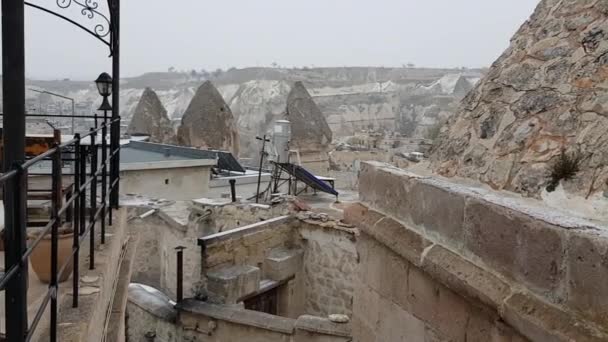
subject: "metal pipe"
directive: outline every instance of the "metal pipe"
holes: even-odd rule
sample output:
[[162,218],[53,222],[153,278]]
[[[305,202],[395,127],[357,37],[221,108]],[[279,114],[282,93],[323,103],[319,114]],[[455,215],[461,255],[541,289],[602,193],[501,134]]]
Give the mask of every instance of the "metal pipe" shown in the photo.
[[237,202],[236,191],[236,181],[235,179],[231,179],[229,180],[231,192],[231,198],[233,203]]
[[182,246],[179,246],[175,248],[177,252],[177,277],[176,292],[176,296],[177,302],[181,302],[183,299],[183,250],[186,248]]
[[102,209],[101,222],[101,244],[105,244],[106,217],[106,207],[107,203],[106,199],[107,193],[107,166],[106,168],[107,160],[107,121],[108,117],[107,114],[107,110],[104,110],[103,122],[102,127],[101,150],[102,158],[101,190]]
[[[57,338],[57,319],[58,311],[57,300],[58,278],[58,235],[59,227],[61,223],[61,219],[59,215],[59,208],[61,205],[62,200],[61,177],[61,149],[55,148],[55,152],[52,163],[52,215],[53,223],[51,231],[51,280],[49,285],[49,289],[51,292],[50,325],[50,342],[56,342]],[[55,143],[56,148],[59,143]]]
[[95,141],[95,134],[91,134],[91,144],[89,147],[91,155],[90,177],[92,177],[91,183],[90,196],[90,220],[91,230],[89,233],[90,251],[89,249],[90,258],[90,262],[89,269],[91,270],[95,269],[94,248],[95,250],[95,226],[97,206],[97,175],[96,177],[97,169],[97,147]]
[[15,265],[19,265],[19,271],[7,285],[5,293],[5,313],[11,313],[5,316],[6,340],[18,342],[23,341],[26,335],[28,322],[27,311],[28,264],[20,261],[22,255],[26,248],[26,195],[27,183],[26,172],[21,166],[25,158],[25,50],[24,27],[24,0],[13,0],[11,1],[1,1],[2,23],[2,42],[3,108],[9,115],[5,116],[3,124],[3,154],[3,173],[15,168],[19,171],[12,180],[5,185],[3,190],[5,223],[5,270],[9,270]]
[[80,219],[80,196],[82,195],[80,191],[80,176],[79,172],[80,166],[80,134],[75,134],[76,141],[74,151],[75,155],[74,156],[75,161],[74,164],[74,195],[77,196],[74,205],[74,219],[72,224],[73,232],[73,244],[72,248],[76,251],[76,255],[73,259],[72,292],[73,290],[72,300],[72,308],[78,308],[79,284],[79,259],[78,255],[80,246],[79,241],[79,236],[81,220]]
[[[113,184],[119,177],[119,173],[120,155],[119,151],[120,147],[120,115],[119,111],[120,107],[120,23],[120,0],[109,1],[112,21],[111,43],[112,49],[112,72],[113,82],[112,86],[113,90],[112,101],[112,119],[119,119],[112,125],[111,132],[111,153],[118,152],[114,158],[111,167],[111,183]],[[112,189],[111,196],[111,204],[116,209],[118,208],[119,196],[119,184],[116,182],[116,187]]]
[[79,216],[80,218],[80,223],[79,227],[80,229],[79,234],[82,235],[84,234],[86,223],[86,189],[85,185],[86,179],[86,159],[85,146],[80,145],[80,149],[79,156],[80,160],[79,164],[80,168],[80,174],[79,179],[80,183],[78,187],[79,187],[80,197],[79,196],[80,202],[79,206],[80,212]]
[[259,203],[260,191],[261,178],[263,163],[264,158],[265,154],[265,144],[271,140],[267,139],[266,135],[265,134],[262,138],[256,137],[257,140],[262,140],[262,150],[260,154],[260,161],[258,175],[257,183],[256,198],[256,203]]

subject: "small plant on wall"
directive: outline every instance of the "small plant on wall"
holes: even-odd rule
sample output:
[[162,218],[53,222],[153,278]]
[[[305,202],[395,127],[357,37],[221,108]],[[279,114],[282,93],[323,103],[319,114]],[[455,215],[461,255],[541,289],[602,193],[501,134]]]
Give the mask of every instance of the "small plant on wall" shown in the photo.
[[572,179],[580,170],[580,165],[582,157],[578,151],[574,151],[569,153],[562,149],[560,154],[555,162],[550,165],[549,174],[549,183],[546,189],[549,192],[553,192],[562,180],[566,181]]

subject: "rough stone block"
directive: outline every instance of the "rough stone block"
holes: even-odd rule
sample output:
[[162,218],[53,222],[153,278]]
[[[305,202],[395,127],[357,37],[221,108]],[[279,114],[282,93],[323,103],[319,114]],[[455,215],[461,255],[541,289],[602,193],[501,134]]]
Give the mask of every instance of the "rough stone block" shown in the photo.
[[499,308],[503,301],[510,293],[510,289],[509,285],[498,278],[491,273],[479,267],[471,262],[439,245],[435,245],[428,251],[423,262],[422,268],[434,278],[455,292],[481,302],[493,308]]
[[608,340],[608,335],[593,327],[589,326],[587,322],[579,320],[574,316],[564,311],[559,308],[530,295],[518,293],[513,295],[505,302],[503,316],[504,320],[510,325],[516,329],[524,336],[532,341],[554,342],[563,341],[580,341],[599,342]]
[[386,217],[379,221],[378,221],[374,228],[369,230],[361,229],[369,234],[414,265],[420,265],[421,254],[431,243],[420,234],[412,230],[393,219],[389,217]]
[[207,286],[210,293],[223,299],[224,303],[230,304],[235,303],[241,298],[259,290],[260,278],[260,269],[256,267],[239,265],[218,270],[207,274]]
[[408,279],[408,290],[410,307],[410,311],[417,317],[427,322],[437,322],[437,309],[439,305],[439,299],[440,291],[438,283],[423,271],[415,267],[410,267]]
[[553,301],[558,301],[562,294],[558,292],[564,273],[562,268],[564,251],[564,234],[559,228],[532,218],[524,214],[477,199],[468,199],[465,211],[465,223],[466,229],[465,240],[466,248],[482,259],[484,263],[511,278],[522,282],[540,294],[551,296]]
[[366,206],[360,203],[356,203],[346,207],[343,214],[345,223],[354,225],[361,229],[372,230],[377,222],[384,218],[384,215],[376,211],[370,209]]
[[277,281],[285,280],[295,275],[302,267],[303,251],[300,249],[288,249],[284,247],[279,247],[270,251],[264,262],[264,274],[266,278]]
[[296,337],[299,331],[306,331],[323,335],[329,335],[337,337],[351,337],[351,323],[335,323],[326,318],[308,315],[302,315],[295,321]]
[[417,182],[412,188],[410,193],[411,199],[411,208],[410,212],[413,223],[424,227],[427,233],[435,234],[439,240],[457,248],[461,247],[463,243],[465,197],[461,194],[455,194],[434,185],[428,184],[421,182]]
[[418,319],[408,312],[404,310],[395,304],[381,298],[381,304],[384,308],[385,314],[381,317],[377,331],[376,341],[397,341],[420,342],[425,342],[425,336],[426,334],[424,322]]
[[466,327],[472,308],[468,302],[460,296],[446,288],[442,286],[439,286],[439,294],[438,305],[436,308],[436,314],[437,320],[434,322],[426,322],[430,325],[436,325],[439,332],[451,341],[467,341]]
[[365,284],[361,284],[356,287],[354,299],[353,300],[353,315],[361,322],[371,329],[375,329],[378,325],[380,317],[380,297],[378,293],[366,285]]
[[599,236],[588,232],[572,233],[568,242],[568,252],[567,269],[569,282],[568,283],[568,305],[573,308],[581,312],[586,316],[604,326],[608,326],[608,238]]
[[369,326],[354,316],[352,325],[353,337],[353,342],[376,342],[376,334],[373,328]]

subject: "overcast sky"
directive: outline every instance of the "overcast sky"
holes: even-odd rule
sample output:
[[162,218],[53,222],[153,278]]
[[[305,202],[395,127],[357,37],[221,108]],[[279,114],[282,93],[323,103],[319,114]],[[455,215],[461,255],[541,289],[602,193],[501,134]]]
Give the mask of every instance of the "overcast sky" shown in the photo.
[[[539,0],[310,0],[303,1],[283,0],[122,0],[122,76],[133,76],[150,71],[164,71],[172,66],[179,70],[258,66],[268,66],[275,62],[282,66],[400,66],[407,63],[431,67],[489,66],[508,45],[510,37],[529,16]],[[31,78],[56,78],[93,79],[102,71],[111,71],[106,48],[76,28],[44,13],[28,8],[26,12],[27,76]],[[56,9],[55,0],[31,0]],[[87,24],[77,13],[70,12],[71,17]]]

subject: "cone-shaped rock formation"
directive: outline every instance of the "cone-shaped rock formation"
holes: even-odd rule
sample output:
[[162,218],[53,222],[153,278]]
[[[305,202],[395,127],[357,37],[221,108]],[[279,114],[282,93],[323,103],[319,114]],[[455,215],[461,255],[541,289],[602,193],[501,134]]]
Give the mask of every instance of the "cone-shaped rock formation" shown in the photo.
[[159,143],[176,144],[176,139],[175,134],[170,120],[167,115],[167,112],[157,95],[152,89],[146,87],[136,107],[127,132],[130,134],[145,134],[150,135],[150,141]]
[[570,180],[561,182],[566,191],[587,196],[607,190],[608,176],[608,62],[608,0],[592,1],[564,1],[542,0],[532,16],[519,30],[511,41],[511,45],[493,65],[485,77],[463,101],[460,110],[444,127],[432,152],[431,159],[433,169],[447,176],[462,176],[479,180],[497,189],[506,189],[537,197],[551,181],[550,174],[564,149],[569,156],[580,155],[579,172]]
[[302,82],[296,82],[288,96],[287,103],[287,117],[291,124],[291,141],[290,146],[303,152],[325,150],[332,141],[332,132],[323,114],[308,92]]
[[236,125],[236,121],[229,107],[224,100],[219,92],[211,82],[207,81],[199,87],[182,118],[182,123],[178,130],[178,140],[181,145],[203,148],[221,150],[232,152],[234,155],[238,155],[239,145],[239,139]]

